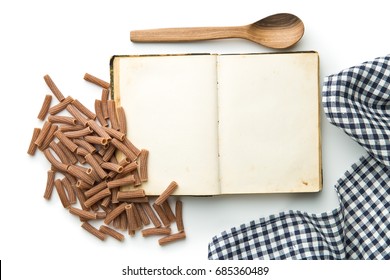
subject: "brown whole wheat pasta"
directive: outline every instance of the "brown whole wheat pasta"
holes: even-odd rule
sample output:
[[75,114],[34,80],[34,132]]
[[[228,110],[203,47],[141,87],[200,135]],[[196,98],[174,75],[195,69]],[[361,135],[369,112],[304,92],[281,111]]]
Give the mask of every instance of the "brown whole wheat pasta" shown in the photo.
[[76,151],[76,154],[80,156],[84,157],[90,153],[85,149],[80,147],[78,147]]
[[78,160],[77,159],[73,153],[61,142],[57,142],[57,146],[61,149],[68,159],[71,164],[76,164]]
[[117,199],[120,201],[128,199],[135,198],[145,197],[145,191],[142,189],[134,189],[136,190],[123,191],[119,191],[117,195]]
[[101,225],[99,229],[99,231],[116,239],[119,241],[123,241],[124,239],[124,235],[115,230],[110,228],[110,227],[103,225]]
[[128,231],[129,235],[133,236],[135,232],[138,228],[139,229],[136,218],[133,204],[127,204],[125,208],[126,213],[128,222]]
[[[133,162],[132,162],[123,166],[123,171],[122,169],[121,175],[126,175],[132,172],[137,169],[138,165],[139,164],[135,161]],[[121,164],[120,162],[119,164]]]
[[102,101],[98,99],[95,99],[94,107],[95,109],[96,116],[101,125],[101,126],[105,127],[109,125],[108,124],[105,118],[104,118],[102,106]]
[[75,165],[69,165],[67,170],[68,172],[69,173],[75,177],[83,181],[84,181],[89,184],[92,185],[94,184],[95,180],[85,172],[81,170]]
[[111,193],[111,201],[114,205],[115,204],[119,203],[119,200],[117,198],[117,194],[119,190],[119,188],[112,188],[111,191],[112,195]]
[[84,192],[84,194],[87,198],[91,197],[107,187],[107,182],[105,181],[103,181],[96,185]]
[[62,163],[55,158],[50,151],[50,149],[49,148],[44,151],[44,154],[48,161],[58,170],[63,172],[67,172],[69,165]]
[[176,218],[169,204],[169,201],[167,200],[165,200],[162,205],[161,205],[164,210],[165,213],[170,222],[172,222],[172,223],[176,221]]
[[94,131],[89,127],[85,127],[84,129],[67,132],[64,133],[67,137],[72,139],[73,138],[78,138],[83,137],[92,133]]
[[77,198],[79,202],[82,209],[84,210],[88,210],[90,208],[87,208],[84,204],[86,200],[86,199],[83,193],[80,189],[73,185],[72,186],[75,192]]
[[162,207],[163,206],[158,205],[154,203],[153,202],[153,207],[160,219],[164,226],[167,227],[171,224],[170,220],[169,220],[164,211]]
[[96,114],[91,111],[76,99],[74,99],[74,101],[72,103],[73,106],[77,108],[76,109],[87,117],[87,118],[92,119],[96,119]]
[[84,140],[91,144],[104,145],[108,144],[108,139],[103,137],[98,136],[94,136],[88,135],[89,136],[84,136]]
[[113,138],[111,142],[112,144],[113,145],[120,151],[128,158],[132,161],[135,161],[137,157],[126,145],[115,138]]
[[107,170],[115,171],[117,173],[121,173],[123,170],[123,166],[121,166],[121,165],[109,162],[103,162],[99,165],[103,168]]
[[178,240],[185,239],[186,237],[186,235],[184,231],[183,232],[175,233],[164,237],[158,240],[160,246],[161,245],[165,245],[173,242]]
[[104,128],[100,126],[93,120],[89,120],[87,123],[88,126],[93,130],[100,136],[107,139],[111,139],[110,135],[106,132]]
[[44,140],[39,148],[39,149],[43,151],[44,150],[49,146],[52,141],[54,137],[55,132],[58,130],[58,125],[54,124],[52,124]]
[[92,165],[91,166],[96,172],[101,179],[105,179],[107,177],[107,173],[105,172],[103,168],[101,168],[99,164],[96,160],[94,156],[91,154],[87,154],[85,157],[86,160],[88,164]]
[[88,142],[83,139],[73,139],[73,142],[77,145],[83,148],[89,152],[87,153],[91,153],[92,154],[96,152],[96,148]]
[[135,181],[134,176],[132,175],[127,175],[127,176],[122,178],[110,181],[107,184],[108,188],[115,188],[127,185],[130,185],[134,183]]
[[67,147],[70,151],[75,152],[78,146],[73,142],[63,133],[59,130],[57,130],[54,135]]
[[101,232],[97,229],[87,222],[83,222],[81,226],[84,229],[98,238],[103,241],[105,240],[106,236],[103,232]]
[[107,212],[101,211],[97,211],[96,214],[96,219],[105,219],[107,214],[105,213]]
[[116,130],[119,130],[119,125],[116,112],[116,105],[114,100],[107,100],[107,105],[109,118],[111,125],[112,128]]
[[148,228],[141,231],[143,237],[158,235],[167,235],[171,234],[171,228],[163,228],[159,227],[159,228],[154,227],[152,228]]
[[103,127],[104,131],[109,135],[114,138],[118,139],[120,141],[124,141],[125,138],[125,134],[119,131],[109,127]]
[[70,207],[70,203],[67,196],[66,195],[65,190],[60,179],[56,179],[54,182],[54,183],[57,193],[64,208],[68,208]]
[[52,125],[50,122],[46,121],[43,125],[41,130],[37,138],[34,143],[39,147],[41,146],[47,135]]
[[75,204],[77,201],[76,195],[74,190],[71,185],[70,181],[65,177],[61,180],[63,186],[66,191],[69,203],[71,204]]
[[71,214],[76,215],[86,220],[95,220],[97,218],[97,214],[95,213],[84,210],[74,207],[71,206],[69,209],[69,211]]
[[182,205],[182,201],[177,199],[175,208],[176,220],[176,224],[178,232],[182,232],[184,231],[183,214]]
[[161,227],[161,223],[159,219],[153,210],[149,203],[141,203],[142,206],[145,211],[145,212],[148,216],[155,227]]
[[[112,197],[108,196],[106,197],[102,200],[100,204],[103,209],[106,208],[105,210],[108,210],[108,207],[111,202],[111,198]],[[111,211],[111,208],[110,211],[106,211],[107,213]]]
[[94,204],[100,200],[106,197],[111,195],[110,189],[106,188],[104,189],[86,200],[84,203],[85,207],[89,208]]
[[169,185],[160,195],[157,199],[156,198],[155,204],[160,205],[175,191],[178,186],[178,184],[174,181],[172,181]]
[[106,149],[104,149],[104,154],[102,155],[103,157],[103,161],[107,162],[110,161],[112,158],[116,158],[114,157],[113,156],[116,150],[115,146],[111,145],[108,145],[110,146]]
[[52,95],[46,95],[44,99],[43,103],[37,117],[41,120],[43,121],[45,118],[47,114],[50,107],[50,106],[52,99]]
[[77,180],[76,185],[76,187],[84,191],[89,190],[95,186],[88,184],[85,182],[81,180]]
[[88,121],[88,119],[83,116],[72,104],[70,104],[66,106],[67,111],[80,123],[84,126],[86,126]]
[[77,121],[75,118],[67,116],[51,115],[48,116],[48,121],[52,123],[66,124],[71,125],[76,125]]
[[125,211],[125,207],[127,206],[127,203],[123,203],[117,206],[117,207],[107,214],[106,219],[105,217],[104,223],[108,225],[109,224],[124,211]]
[[128,222],[127,218],[126,211],[124,211],[116,218],[119,218],[120,224],[119,222],[119,227],[120,229],[125,231],[126,230],[128,226]]
[[106,82],[101,79],[94,76],[88,73],[85,73],[84,77],[84,81],[85,80],[101,87],[107,89],[110,87],[110,83]]
[[127,134],[127,128],[126,117],[125,112],[123,107],[119,106],[117,108],[117,114],[119,126],[119,131],[123,133],[123,134]]
[[27,152],[30,155],[34,155],[36,151],[37,147],[37,144],[36,146],[35,142],[39,135],[41,130],[40,128],[35,128],[34,127],[33,132]]
[[123,142],[125,145],[126,146],[137,156],[135,157],[138,157],[140,153],[140,150],[126,137],[125,137]]
[[[72,125],[64,124],[59,127],[59,130],[62,132],[72,131],[79,130],[84,128],[84,126],[80,124]],[[77,124],[77,119],[76,122]],[[71,118],[73,118],[72,116]]]
[[47,85],[57,99],[61,102],[64,98],[63,94],[60,91],[52,80],[50,76],[45,74],[44,79]]
[[50,115],[55,115],[66,109],[68,105],[72,103],[73,102],[73,98],[70,96],[68,96],[59,103],[51,107],[48,111]]
[[47,173],[47,178],[45,191],[43,197],[48,200],[49,199],[50,199],[52,192],[54,188],[55,172],[51,170],[48,170]]
[[149,201],[148,197],[146,196],[144,197],[136,198],[122,199],[122,201],[130,203],[137,203],[135,204],[144,203],[148,203]]
[[138,230],[139,229],[143,227],[143,224],[139,213],[137,208],[136,207],[134,203],[131,203],[132,206],[133,204],[133,208],[136,220]]
[[134,203],[134,204],[136,208],[140,218],[143,225],[145,225],[145,226],[150,224],[150,220],[146,213],[145,212],[145,211],[140,203]]
[[73,176],[66,172],[63,172],[64,177],[66,177],[69,181],[71,183],[72,187],[75,187],[77,182],[77,179]]
[[109,118],[108,111],[107,100],[108,102],[109,96],[109,90],[107,89],[102,89],[101,99],[102,103],[102,109],[104,118],[107,119]]
[[90,168],[87,170],[87,174],[91,176],[92,179],[93,177],[93,180],[97,183],[101,182],[102,180],[95,170],[96,169]]
[[52,141],[49,146],[55,153],[57,155],[61,162],[66,164],[70,164],[70,162],[68,158],[61,148],[59,147],[57,142],[53,141]]
[[149,154],[148,150],[144,149],[142,149],[140,153],[139,159],[139,163],[140,167],[139,172],[140,178],[142,182],[146,182],[148,179],[148,171],[147,166],[148,154]]

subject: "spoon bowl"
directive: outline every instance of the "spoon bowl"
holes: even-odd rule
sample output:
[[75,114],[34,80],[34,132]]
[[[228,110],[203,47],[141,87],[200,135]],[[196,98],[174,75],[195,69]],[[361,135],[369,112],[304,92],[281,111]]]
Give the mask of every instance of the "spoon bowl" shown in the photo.
[[168,28],[130,31],[130,40],[133,42],[183,42],[218,39],[231,38],[239,38],[246,39],[270,48],[281,49],[289,48],[298,42],[302,37],[304,33],[304,25],[300,18],[292,14],[286,13],[279,13],[264,18],[252,24],[241,26],[219,27],[198,27],[176,28]]

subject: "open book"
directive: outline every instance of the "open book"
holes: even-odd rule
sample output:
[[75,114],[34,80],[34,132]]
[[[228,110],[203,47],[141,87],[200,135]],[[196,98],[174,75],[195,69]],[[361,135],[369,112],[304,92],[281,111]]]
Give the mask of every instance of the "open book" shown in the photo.
[[317,52],[291,52],[267,54],[225,54],[144,55],[114,56],[111,61],[112,90],[115,101],[126,110],[128,138],[137,146],[149,150],[149,180],[143,185],[147,195],[159,195],[173,179],[180,185],[175,194],[182,195],[205,195],[284,192],[316,192],[322,189],[319,108],[319,58]]

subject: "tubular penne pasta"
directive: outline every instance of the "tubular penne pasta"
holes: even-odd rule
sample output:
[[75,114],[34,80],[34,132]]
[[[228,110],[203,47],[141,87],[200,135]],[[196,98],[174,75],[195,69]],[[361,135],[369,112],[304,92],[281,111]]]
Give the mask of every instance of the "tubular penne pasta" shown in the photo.
[[85,127],[87,125],[88,119],[83,116],[72,104],[70,104],[66,106],[67,111],[80,123]]
[[92,154],[96,152],[96,148],[88,142],[83,139],[73,139],[73,142],[77,145],[83,148],[89,152],[87,153],[91,153]]
[[68,105],[72,103],[73,99],[72,97],[68,96],[59,103],[50,108],[48,111],[50,115],[55,115],[66,109]]
[[107,127],[103,127],[104,131],[109,135],[114,138],[118,139],[120,141],[124,141],[125,137],[125,134],[119,131],[112,128]]
[[125,211],[125,207],[127,206],[127,203],[123,203],[121,204],[115,208],[110,212],[107,215],[104,221],[104,222],[107,226],[109,224],[124,211]]
[[156,200],[155,203],[156,205],[160,205],[175,191],[178,186],[176,182],[174,181],[172,181],[169,185],[160,195]]
[[119,187],[133,184],[135,182],[134,177],[133,175],[129,175],[120,179],[113,180],[108,182],[107,183],[108,188],[117,188]]
[[163,205],[161,205],[166,215],[170,222],[172,222],[172,223],[176,221],[176,218],[169,204],[168,200],[166,200],[161,204]]
[[71,204],[75,204],[77,201],[76,195],[75,192],[72,187],[70,182],[69,181],[65,176],[61,181],[63,186],[66,191],[69,203]]
[[34,143],[39,147],[41,146],[46,137],[52,125],[50,122],[46,121],[43,125],[41,130],[37,138]]
[[114,238],[118,240],[119,241],[123,241],[124,239],[124,235],[111,228],[104,225],[101,225],[99,229],[99,231],[105,234],[109,235]]
[[155,227],[161,227],[161,223],[159,219],[153,210],[149,203],[143,203],[141,204],[146,213]]
[[44,79],[47,85],[57,99],[61,102],[64,98],[64,97],[60,91],[52,80],[50,76],[45,74]]
[[85,157],[86,160],[96,172],[101,179],[105,179],[107,177],[107,173],[105,172],[103,168],[101,168],[99,164],[96,160],[92,154],[87,154]]
[[121,165],[109,162],[103,162],[99,165],[103,168],[107,170],[109,170],[113,171],[117,173],[121,173],[123,170],[123,166],[121,166]]
[[95,136],[87,135],[88,136],[84,136],[84,140],[91,144],[105,145],[108,144],[108,140],[109,139],[98,136]]
[[78,216],[83,219],[88,220],[95,220],[97,218],[97,214],[84,210],[74,207],[70,206],[72,207],[69,207],[69,212],[74,215]]
[[70,164],[70,162],[66,155],[63,151],[58,145],[59,144],[54,141],[52,141],[49,146],[55,153],[58,157],[62,163],[66,164]]
[[87,123],[87,125],[101,137],[107,139],[109,141],[111,139],[110,135],[106,132],[104,128],[100,126],[93,120],[89,120]]
[[55,158],[50,151],[50,149],[49,148],[44,151],[44,154],[47,159],[54,167],[60,171],[65,172],[67,172],[69,165],[62,163]]
[[74,99],[72,103],[72,104],[77,110],[83,114],[88,118],[93,120],[96,119],[96,114],[91,111],[76,99]]
[[52,95],[46,95],[44,99],[43,103],[39,112],[37,118],[43,121],[45,118],[47,114],[50,107],[50,106],[52,99]]
[[119,131],[126,135],[127,133],[127,127],[125,111],[124,111],[123,107],[119,106],[118,108],[117,106],[117,114],[119,126]]
[[55,172],[51,170],[48,170],[47,173],[47,179],[46,186],[45,190],[44,195],[43,197],[48,200],[49,199],[50,199],[52,192],[54,188]]
[[113,138],[111,142],[112,144],[113,145],[119,150],[128,158],[132,161],[135,161],[137,157],[137,155],[132,152],[126,145],[115,138]]
[[103,88],[101,97],[102,105],[102,109],[104,118],[107,119],[109,118],[108,111],[108,107],[107,102],[109,98],[109,93],[108,89],[104,89]]
[[148,171],[147,167],[148,159],[148,154],[149,154],[148,150],[144,149],[142,149],[140,153],[139,160],[139,164],[140,168],[139,171],[140,179],[142,182],[146,182],[148,179]]
[[108,126],[108,123],[107,123],[105,118],[104,118],[102,106],[102,101],[97,99],[96,99],[94,104],[96,116],[101,125],[104,127]]
[[150,224],[150,220],[142,206],[142,205],[138,203],[134,203],[134,204],[136,208],[140,218],[143,225],[148,225]]
[[48,117],[48,121],[52,123],[66,124],[74,126],[75,124],[76,126],[77,120],[75,118],[67,116],[49,115]]
[[64,208],[68,208],[70,207],[70,203],[67,196],[66,195],[65,190],[60,179],[56,179],[54,182],[54,183],[57,193]]
[[83,222],[81,226],[84,229],[101,240],[104,241],[106,236],[103,232],[101,232],[97,229],[87,222]]
[[37,147],[37,144],[36,146],[35,142],[39,135],[41,131],[41,129],[39,128],[34,128],[33,132],[27,152],[30,155],[34,155],[36,151]]
[[57,142],[57,146],[61,149],[68,159],[71,164],[75,164],[77,163],[77,159],[73,153],[61,142]]
[[182,205],[182,201],[178,200],[177,199],[175,208],[176,216],[176,224],[178,232],[183,232],[184,230],[183,218]]
[[63,133],[69,138],[79,138],[83,137],[92,133],[94,131],[89,127],[85,127],[84,129],[67,132]]
[[39,148],[41,150],[45,150],[50,144],[53,140],[55,132],[58,130],[58,125],[54,124],[52,124],[44,140]]
[[136,230],[139,229],[136,218],[133,204],[129,204],[125,206],[125,207],[128,223],[128,231],[129,235],[133,236],[134,235]]
[[59,130],[57,130],[54,134],[59,140],[61,142],[67,147],[70,151],[75,152],[78,147],[75,143],[70,140],[66,135]]
[[80,189],[81,190],[85,191],[86,190],[91,190],[89,189],[93,188],[93,186],[81,180],[77,180],[76,185],[76,187]]
[[89,208],[94,204],[100,200],[110,195],[111,195],[110,189],[106,188],[104,189],[86,200],[84,203],[85,207]]
[[141,231],[143,237],[151,236],[156,235],[167,235],[171,234],[171,228],[164,228],[158,227],[160,228],[153,227],[155,228],[148,228]]
[[84,77],[84,81],[85,80],[101,87],[107,89],[109,89],[110,85],[110,83],[106,82],[101,79],[94,76],[88,73],[85,73]]
[[169,235],[158,240],[160,246],[161,245],[165,245],[173,242],[179,240],[185,239],[186,237],[186,235],[184,231],[182,232],[181,232]]
[[160,219],[165,227],[168,227],[170,224],[170,222],[163,209],[162,206],[158,205],[154,203],[153,206],[153,207],[155,210]]
[[131,150],[133,154],[135,154],[136,157],[138,157],[140,153],[140,150],[126,137],[125,137],[123,142],[127,148],[128,147]]
[[133,198],[138,198],[145,197],[145,191],[142,189],[134,189],[136,190],[123,191],[119,191],[117,195],[117,199],[120,201]]
[[83,171],[75,165],[69,165],[67,169],[68,173],[69,173],[75,177],[91,185],[93,185],[95,181],[94,179],[85,172]]
[[114,100],[108,100],[107,103],[108,112],[109,118],[111,125],[112,128],[116,130],[119,130],[119,125],[116,112],[116,105]]

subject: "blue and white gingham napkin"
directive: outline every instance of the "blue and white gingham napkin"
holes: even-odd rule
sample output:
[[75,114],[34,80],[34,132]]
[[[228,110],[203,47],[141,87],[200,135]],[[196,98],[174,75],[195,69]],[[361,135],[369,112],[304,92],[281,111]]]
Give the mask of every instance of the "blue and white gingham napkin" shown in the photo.
[[325,115],[331,123],[341,129],[367,150],[368,154],[352,165],[338,181],[335,187],[340,203],[339,207],[330,212],[319,214],[311,214],[298,211],[285,212],[258,219],[223,232],[213,238],[208,247],[208,259],[390,259],[390,56],[384,56],[344,70],[337,74],[325,78],[322,91],[322,99]]

